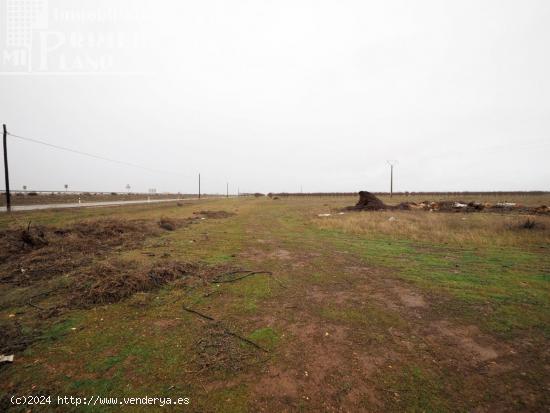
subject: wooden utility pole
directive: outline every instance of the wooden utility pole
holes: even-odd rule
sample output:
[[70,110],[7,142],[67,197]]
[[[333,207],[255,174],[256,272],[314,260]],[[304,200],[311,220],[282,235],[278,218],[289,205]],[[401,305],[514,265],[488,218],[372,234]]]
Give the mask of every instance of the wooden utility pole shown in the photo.
[[394,197],[393,196],[393,183],[394,167],[398,162],[395,160],[388,160],[387,162],[390,166],[391,170],[390,179],[390,198]]
[[198,198],[201,199],[201,176],[199,173],[199,182],[198,180],[199,186],[199,191]]
[[227,182],[226,187],[226,198],[229,198],[229,185]]
[[394,166],[392,163],[391,168],[391,174],[390,191],[390,198],[394,197],[393,196],[393,170]]
[[6,206],[7,212],[11,212],[11,196],[9,182],[9,170],[8,166],[7,143],[7,128],[5,124],[3,126],[3,140],[4,162],[5,178],[6,200]]

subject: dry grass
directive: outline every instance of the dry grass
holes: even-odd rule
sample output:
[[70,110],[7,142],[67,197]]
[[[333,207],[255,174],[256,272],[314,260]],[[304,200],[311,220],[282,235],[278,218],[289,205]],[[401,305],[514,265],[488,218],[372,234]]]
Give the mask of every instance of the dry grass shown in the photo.
[[[526,247],[530,246],[550,244],[550,217],[543,216],[508,215],[486,214],[473,214],[431,213],[423,211],[385,211],[383,212],[360,212],[318,219],[317,223],[321,228],[343,230],[350,233],[359,234],[375,237],[380,235],[400,239],[406,239],[436,243],[444,243],[465,244],[470,246],[483,245]],[[526,220],[535,221],[535,226],[531,228],[525,228]]]

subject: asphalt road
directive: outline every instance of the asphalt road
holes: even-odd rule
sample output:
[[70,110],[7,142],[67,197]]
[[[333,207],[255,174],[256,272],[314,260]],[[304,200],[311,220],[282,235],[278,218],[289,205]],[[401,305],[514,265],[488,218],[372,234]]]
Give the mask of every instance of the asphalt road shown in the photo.
[[[186,198],[184,199],[169,199],[147,200],[117,201],[89,202],[74,203],[52,204],[24,205],[16,206],[12,206],[12,211],[26,211],[39,210],[54,209],[77,208],[97,207],[112,206],[116,206],[138,204],[158,203],[169,202],[175,202],[177,201],[182,202],[194,200],[199,200],[199,198]],[[6,207],[0,207],[0,212],[6,212]]]

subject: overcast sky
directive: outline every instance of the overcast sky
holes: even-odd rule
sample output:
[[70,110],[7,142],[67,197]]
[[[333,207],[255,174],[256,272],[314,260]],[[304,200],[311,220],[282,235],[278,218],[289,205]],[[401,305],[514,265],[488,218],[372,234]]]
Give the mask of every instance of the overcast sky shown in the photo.
[[[389,159],[397,159],[396,188],[401,191],[510,190],[550,190],[550,2],[546,0],[402,1],[281,1],[101,1],[49,0],[46,20],[36,21],[32,29],[31,64],[24,69],[11,66],[15,55],[2,37],[3,68],[0,78],[0,119],[11,133],[164,171],[159,173],[80,156],[9,137],[11,188],[58,190],[65,184],[76,190],[121,191],[129,183],[133,190],[196,192],[196,175],[201,172],[205,192],[223,192],[228,181],[232,191],[319,191],[389,190]],[[9,30],[7,0],[2,0],[2,36]]]

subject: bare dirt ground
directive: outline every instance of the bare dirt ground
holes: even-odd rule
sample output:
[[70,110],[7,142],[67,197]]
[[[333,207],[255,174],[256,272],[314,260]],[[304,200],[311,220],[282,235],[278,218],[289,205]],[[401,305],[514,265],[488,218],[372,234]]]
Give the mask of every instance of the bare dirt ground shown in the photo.
[[[371,231],[367,237],[336,223],[326,227],[317,214],[349,204],[349,200],[210,200],[201,205],[128,208],[113,210],[108,220],[89,211],[63,213],[63,220],[43,212],[17,216],[17,221],[4,220],[3,242],[14,248],[13,237],[21,236],[26,218],[36,222],[31,244],[21,239],[22,247],[2,257],[0,319],[5,333],[1,349],[15,352],[16,362],[0,366],[4,407],[16,410],[6,396],[34,391],[51,394],[128,396],[155,395],[191,397],[190,411],[332,411],[336,412],[437,411],[547,411],[549,406],[548,295],[548,258],[545,232],[527,232],[530,244],[519,250],[516,246],[494,248],[481,242],[471,251],[458,243],[424,243],[404,232],[395,239]],[[24,263],[30,272],[18,274],[17,262]],[[367,212],[364,219],[381,219],[375,212]],[[103,406],[97,411],[115,411],[114,407]],[[61,262],[54,252],[63,249]]]

